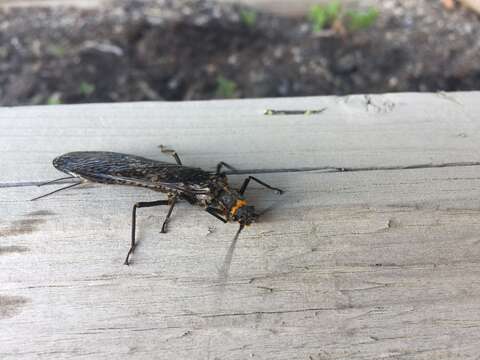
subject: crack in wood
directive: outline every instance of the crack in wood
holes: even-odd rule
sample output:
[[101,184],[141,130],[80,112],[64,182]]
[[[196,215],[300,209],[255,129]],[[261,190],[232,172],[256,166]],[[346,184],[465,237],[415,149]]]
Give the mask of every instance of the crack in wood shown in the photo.
[[400,170],[423,169],[455,167],[465,167],[480,166],[480,162],[473,162],[454,162],[434,164],[434,163],[417,164],[402,166],[386,166],[364,167],[336,167],[332,166],[312,167],[287,168],[269,169],[250,169],[226,172],[227,175],[261,174],[276,173],[306,172],[321,171],[325,173],[357,172],[376,171],[391,171]]
[[328,307],[324,308],[312,308],[298,309],[290,310],[268,311],[257,311],[251,312],[225,313],[205,315],[200,315],[200,317],[205,318],[227,317],[234,316],[240,316],[263,315],[270,315],[281,314],[296,313],[307,312],[330,311],[334,311],[339,309],[332,307]]
[[[349,172],[385,171],[407,170],[457,167],[467,167],[480,166],[480,161],[471,161],[469,162],[465,162],[431,163],[417,164],[402,166],[394,166],[350,167],[321,166],[317,167],[280,168],[264,169],[249,169],[230,171],[226,171],[225,174],[229,176],[234,175],[259,174],[284,173],[307,172],[338,173]],[[20,187],[37,186],[46,182],[44,181],[29,181],[25,182],[8,182],[0,183],[0,188]],[[72,180],[59,181],[54,184],[66,184],[76,182],[74,179]]]
[[51,211],[47,210],[40,210],[36,211],[30,212],[24,215],[25,216],[48,216],[55,215],[55,213]]

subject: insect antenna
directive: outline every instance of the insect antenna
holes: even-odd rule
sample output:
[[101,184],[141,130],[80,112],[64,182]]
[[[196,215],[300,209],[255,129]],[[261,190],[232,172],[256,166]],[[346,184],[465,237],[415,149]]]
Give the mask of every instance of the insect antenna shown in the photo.
[[56,179],[39,184],[36,186],[42,186],[57,182],[57,181],[61,181],[62,180],[75,178],[75,176],[71,176],[67,177],[64,177]]
[[37,199],[43,198],[47,196],[51,195],[60,191],[65,190],[72,187],[76,186],[82,183],[83,182],[76,182],[78,183],[71,184],[65,187],[58,189],[55,190],[46,194],[44,194],[40,196],[36,197],[30,200],[32,201],[39,200]]

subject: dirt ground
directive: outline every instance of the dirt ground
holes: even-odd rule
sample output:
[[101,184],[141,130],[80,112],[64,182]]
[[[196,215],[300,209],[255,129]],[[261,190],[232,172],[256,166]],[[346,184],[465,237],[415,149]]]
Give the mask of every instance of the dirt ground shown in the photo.
[[14,8],[0,10],[0,105],[15,105],[152,100],[182,100],[233,97],[265,97],[388,92],[401,91],[447,91],[480,89],[480,18],[474,13],[460,7],[448,11],[438,0],[385,0],[378,6],[379,18],[371,27],[354,31],[324,31],[316,34],[309,19],[295,19],[257,13],[252,21],[246,21],[244,14],[252,14],[241,7],[201,0],[118,0],[108,8],[90,9],[74,9],[56,8],[36,9]]

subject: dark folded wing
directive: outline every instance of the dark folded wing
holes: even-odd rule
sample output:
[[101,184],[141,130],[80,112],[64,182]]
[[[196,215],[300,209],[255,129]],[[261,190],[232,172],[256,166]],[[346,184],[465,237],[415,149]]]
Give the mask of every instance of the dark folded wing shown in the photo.
[[62,155],[53,160],[53,165],[60,171],[92,181],[102,183],[132,185],[141,186],[162,191],[175,190],[190,193],[202,193],[206,191],[206,187],[211,174],[201,169],[188,167],[166,162],[149,159],[138,156],[126,154],[110,152],[90,152],[73,152]]

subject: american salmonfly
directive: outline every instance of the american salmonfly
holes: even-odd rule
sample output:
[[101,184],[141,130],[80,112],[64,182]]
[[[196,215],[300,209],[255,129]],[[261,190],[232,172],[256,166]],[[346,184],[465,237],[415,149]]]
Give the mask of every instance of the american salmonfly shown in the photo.
[[85,152],[72,152],[59,156],[53,160],[54,167],[70,176],[43,183],[43,185],[66,179],[79,179],[79,181],[33,199],[36,200],[62,190],[76,186],[87,181],[98,183],[128,185],[143,187],[167,194],[167,199],[147,202],[139,202],[134,204],[132,212],[131,245],[126,257],[124,264],[129,265],[129,259],[135,248],[136,208],[164,205],[170,206],[163,224],[161,232],[165,233],[170,216],[177,201],[184,200],[193,205],[199,205],[212,215],[223,222],[238,222],[240,226],[235,236],[237,238],[243,228],[256,220],[258,216],[253,206],[247,204],[244,194],[250,181],[252,180],[280,194],[282,190],[273,187],[252,176],[247,177],[239,189],[234,189],[229,186],[226,174],[221,169],[225,167],[234,173],[234,168],[223,162],[218,163],[215,172],[206,171],[199,168],[184,166],[176,152],[162,147],[162,152],[171,154],[177,160],[175,164],[122,153],[89,151]]

